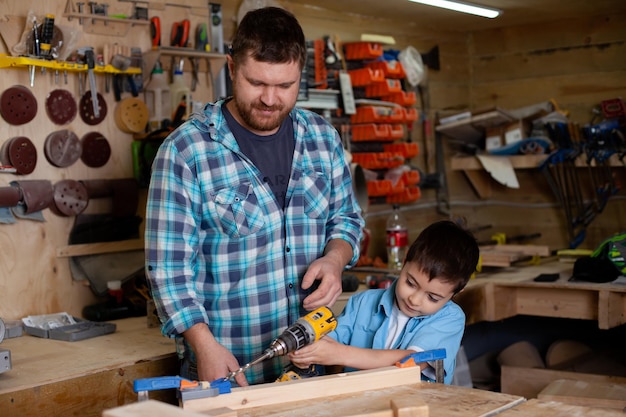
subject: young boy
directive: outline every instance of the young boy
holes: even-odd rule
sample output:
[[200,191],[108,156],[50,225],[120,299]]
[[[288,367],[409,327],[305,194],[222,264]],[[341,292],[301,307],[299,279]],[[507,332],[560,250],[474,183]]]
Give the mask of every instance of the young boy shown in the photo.
[[[446,352],[444,383],[451,384],[457,355],[465,325],[465,316],[461,308],[450,299],[464,288],[477,265],[479,254],[479,248],[473,235],[452,221],[439,221],[425,228],[408,250],[399,278],[388,289],[372,289],[352,296],[338,319],[337,328],[319,341],[290,354],[289,358],[296,367],[305,368],[312,364],[345,366],[347,370],[370,369],[392,365],[414,352],[445,348]],[[421,363],[423,379],[435,380],[434,368],[426,363]]]

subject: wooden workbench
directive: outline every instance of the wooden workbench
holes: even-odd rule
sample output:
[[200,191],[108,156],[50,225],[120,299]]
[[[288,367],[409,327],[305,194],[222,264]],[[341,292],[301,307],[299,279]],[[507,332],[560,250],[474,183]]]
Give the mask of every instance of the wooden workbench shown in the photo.
[[[40,338],[28,335],[4,340],[0,346],[11,351],[12,369],[0,374],[0,413],[3,417],[16,416],[101,416],[102,410],[137,401],[137,396],[133,391],[133,381],[138,378],[178,374],[178,362],[175,352],[175,342],[161,335],[158,328],[148,328],[145,316],[114,321],[117,326],[115,333],[75,342],[60,341]],[[174,391],[157,391],[151,397],[172,403],[176,401]]]
[[[362,371],[370,373],[357,378],[352,387],[351,375],[336,375],[282,383],[258,385],[244,388],[234,388],[232,393],[193,400],[181,408],[153,401],[140,402],[104,411],[103,417],[199,417],[203,415],[215,417],[266,417],[295,416],[320,417],[325,416],[348,417],[471,417],[475,416],[530,417],[550,416],[561,417],[581,416],[598,417],[614,417],[623,416],[621,410],[606,408],[595,408],[553,401],[527,400],[522,397],[474,389],[427,382],[407,381],[406,374],[397,377],[403,381],[389,385],[389,369]],[[343,387],[333,383],[333,378],[346,380]],[[369,385],[382,378],[379,388],[373,388]],[[419,369],[415,375],[419,376]]]
[[[581,319],[597,321],[599,329],[609,329],[626,323],[626,284],[619,280],[612,283],[593,283],[568,281],[572,274],[573,263],[559,262],[555,257],[536,264],[519,263],[507,268],[492,268],[476,275],[461,293],[457,294],[454,299],[464,310],[468,324],[484,321],[497,321],[518,315],[524,315],[559,318]],[[533,282],[539,274],[559,273],[559,279],[554,282]],[[336,314],[343,309],[347,300],[353,293],[344,293],[333,308]],[[385,271],[359,271],[358,269],[347,273],[355,273],[364,283],[367,275],[385,273]],[[359,291],[367,289],[366,285],[361,285]]]

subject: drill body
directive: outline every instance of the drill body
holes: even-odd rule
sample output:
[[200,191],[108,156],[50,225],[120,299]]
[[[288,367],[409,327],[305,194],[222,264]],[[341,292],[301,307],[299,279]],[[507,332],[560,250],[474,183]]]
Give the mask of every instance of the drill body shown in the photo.
[[297,320],[294,324],[285,329],[281,335],[274,340],[261,356],[237,370],[230,373],[227,379],[229,379],[251,367],[265,360],[279,356],[283,356],[315,342],[336,328],[337,323],[333,313],[328,307],[322,306]]

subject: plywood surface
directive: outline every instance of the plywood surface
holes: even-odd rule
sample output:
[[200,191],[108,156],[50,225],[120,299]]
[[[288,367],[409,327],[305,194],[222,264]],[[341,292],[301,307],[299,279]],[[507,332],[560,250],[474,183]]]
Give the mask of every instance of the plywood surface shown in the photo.
[[10,350],[12,358],[12,369],[0,375],[0,395],[52,383],[68,380],[109,370],[114,370],[143,361],[154,360],[173,355],[175,351],[174,341],[161,335],[158,328],[148,328],[145,317],[116,320],[117,329],[115,333],[75,342],[58,341],[26,335],[17,338],[7,339],[2,342],[2,348]]
[[505,411],[497,416],[502,417],[535,417],[539,416],[562,417],[623,417],[625,414],[620,411],[586,407],[561,403],[552,401],[548,402],[544,402],[536,400],[530,400]]
[[467,417],[492,415],[521,403],[525,400],[520,397],[478,390],[424,382],[416,384],[335,396],[314,400],[301,401],[255,409],[238,410],[238,417],[274,417],[292,415],[306,415],[311,417],[322,416],[344,416],[365,415],[385,412],[391,409],[391,400],[398,399],[415,399],[415,404],[427,403],[430,417]]
[[620,410],[626,409],[626,384],[616,384],[612,383],[583,381],[571,379],[560,379],[552,382],[538,394],[538,399],[545,401],[558,401],[570,404],[580,405],[593,407],[610,408]]
[[217,408],[227,408],[236,410],[239,417],[281,416],[286,415],[327,416],[386,415],[392,410],[391,400],[400,401],[405,408],[412,404],[416,406],[427,404],[430,416],[464,417],[481,416],[506,409],[524,401],[523,397],[427,382],[419,382],[420,374],[419,368],[406,368],[386,367],[380,369],[347,373],[281,383],[273,383],[241,388],[234,388],[232,393],[216,397],[185,401],[182,407],[186,410],[205,413]]

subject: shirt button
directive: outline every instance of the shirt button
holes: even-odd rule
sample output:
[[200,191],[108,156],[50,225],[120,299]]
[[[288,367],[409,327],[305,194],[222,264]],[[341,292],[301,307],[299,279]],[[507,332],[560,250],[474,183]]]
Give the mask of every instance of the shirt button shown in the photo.
[[289,283],[288,288],[291,289],[293,288],[293,283]]
[[286,247],[286,252],[290,252],[290,247]]

